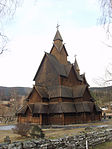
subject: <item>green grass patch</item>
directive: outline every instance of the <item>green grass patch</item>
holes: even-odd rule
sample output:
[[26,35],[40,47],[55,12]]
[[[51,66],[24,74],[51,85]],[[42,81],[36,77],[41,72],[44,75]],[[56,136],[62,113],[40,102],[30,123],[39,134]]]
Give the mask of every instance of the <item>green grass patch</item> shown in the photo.
[[112,149],[112,142],[107,142],[100,144],[95,146],[95,147],[89,149]]

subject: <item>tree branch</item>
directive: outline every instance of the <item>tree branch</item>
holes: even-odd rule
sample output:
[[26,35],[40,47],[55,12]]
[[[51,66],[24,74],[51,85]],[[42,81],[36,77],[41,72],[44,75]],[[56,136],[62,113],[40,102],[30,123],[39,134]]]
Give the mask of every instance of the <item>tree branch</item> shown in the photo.
[[4,53],[3,52],[7,50],[6,47],[6,43],[7,45],[8,40],[7,36],[4,35],[0,33],[0,44],[1,42],[0,49],[0,55]]

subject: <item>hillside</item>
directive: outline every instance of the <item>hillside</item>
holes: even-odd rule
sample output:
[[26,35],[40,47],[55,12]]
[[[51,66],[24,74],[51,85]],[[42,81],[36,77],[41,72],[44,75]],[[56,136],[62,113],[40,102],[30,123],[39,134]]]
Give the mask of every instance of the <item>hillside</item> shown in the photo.
[[103,92],[108,91],[106,92],[112,91],[112,86],[107,86],[109,87],[91,87],[90,90],[93,91],[98,91],[100,92],[105,91]]
[[112,103],[112,86],[108,86],[110,87],[94,87],[90,88],[91,93],[96,100],[96,101],[100,106],[107,105],[111,103]]
[[[0,86],[0,101],[8,101],[12,98],[19,98],[17,97],[21,98],[22,96],[26,96],[30,93],[31,89],[32,88],[26,87],[4,87]],[[112,86],[108,86],[110,87],[94,87],[90,88],[91,93],[96,100],[97,103],[102,106],[103,105],[107,104],[111,102],[112,102]]]
[[31,88],[27,87],[6,87],[0,86],[0,101],[4,101],[2,100],[7,101],[11,99],[9,98],[16,98],[24,96],[27,96],[31,90]]

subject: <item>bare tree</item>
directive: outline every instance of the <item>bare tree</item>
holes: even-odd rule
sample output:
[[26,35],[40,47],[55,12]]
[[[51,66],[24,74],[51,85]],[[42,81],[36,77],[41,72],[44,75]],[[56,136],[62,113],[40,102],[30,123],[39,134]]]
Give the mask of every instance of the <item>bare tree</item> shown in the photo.
[[106,69],[105,76],[105,82],[109,87],[112,83],[112,64],[109,64]]
[[111,25],[110,25],[112,22],[112,0],[99,0],[101,8],[102,14],[100,21],[106,28],[107,29],[107,33],[110,33],[110,29]]
[[[107,32],[108,38],[109,40],[105,42],[103,42],[107,47],[112,48],[112,44],[111,40],[112,36],[112,0],[99,0],[101,8],[101,10],[102,14],[100,19],[100,23],[103,24],[105,29],[106,29],[106,34]],[[110,86],[112,83],[112,64],[109,64],[106,69],[105,73],[105,77],[100,79],[104,86]]]
[[13,15],[15,13],[16,9],[20,4],[22,0],[1,0],[0,3],[0,18],[6,17],[8,15]]
[[7,51],[6,46],[8,40],[8,37],[4,35],[0,32],[0,54],[2,54],[6,49]]
[[97,78],[96,78],[93,80],[95,84],[96,84],[101,87],[106,87],[111,86],[112,82],[112,64],[109,63],[107,67],[106,68],[105,73],[101,78],[101,76]]
[[2,22],[13,16],[15,12],[17,7],[20,6],[20,5],[23,0],[0,0],[0,54],[2,54],[6,49],[7,51],[6,46],[8,39],[6,35],[5,36],[2,30],[2,27],[1,26]]

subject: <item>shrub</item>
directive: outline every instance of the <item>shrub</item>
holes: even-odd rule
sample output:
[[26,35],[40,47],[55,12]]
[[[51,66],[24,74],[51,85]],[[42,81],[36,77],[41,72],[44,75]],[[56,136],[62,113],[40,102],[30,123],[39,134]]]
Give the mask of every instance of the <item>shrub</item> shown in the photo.
[[44,138],[45,136],[41,128],[37,125],[33,125],[30,131],[30,134],[32,138]]
[[25,123],[21,124],[19,123],[15,125],[15,128],[12,128],[13,133],[18,134],[22,136],[28,136],[28,133],[31,127],[29,123]]

